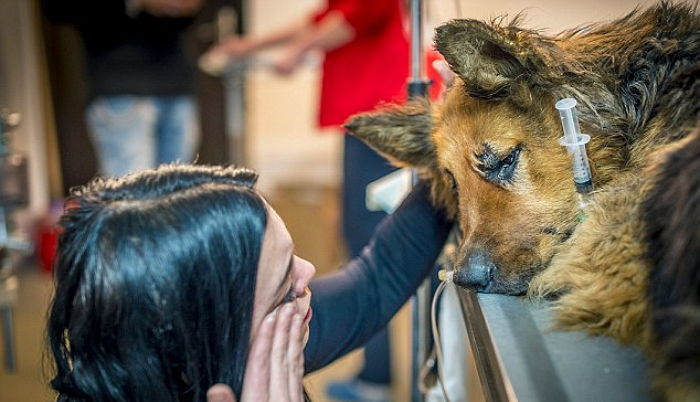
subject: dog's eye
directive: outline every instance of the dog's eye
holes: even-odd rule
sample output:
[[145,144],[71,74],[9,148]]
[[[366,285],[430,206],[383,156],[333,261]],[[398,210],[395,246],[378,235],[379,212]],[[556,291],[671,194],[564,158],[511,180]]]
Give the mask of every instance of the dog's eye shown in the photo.
[[502,160],[499,169],[498,175],[498,179],[504,181],[510,181],[513,176],[515,168],[519,159],[520,152],[520,148],[516,146],[510,153],[507,157]]
[[511,181],[518,163],[521,149],[520,146],[514,147],[511,151],[505,158],[501,159],[498,156],[490,146],[486,145],[483,153],[477,156],[479,163],[478,167],[483,172],[486,179],[497,184],[500,184]]
[[496,170],[499,167],[500,161],[499,157],[491,147],[487,144],[486,144],[482,153],[476,156],[479,162],[478,168],[483,172],[486,173]]

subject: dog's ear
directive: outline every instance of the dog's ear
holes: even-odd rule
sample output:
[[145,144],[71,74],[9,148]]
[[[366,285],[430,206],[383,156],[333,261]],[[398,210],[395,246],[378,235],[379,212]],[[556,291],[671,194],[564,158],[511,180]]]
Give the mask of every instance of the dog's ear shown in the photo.
[[388,159],[397,166],[426,167],[434,167],[436,160],[434,145],[430,135],[433,127],[433,123],[430,105],[426,100],[416,100],[402,106],[396,105],[388,105],[374,112],[359,114],[350,118],[344,126],[349,132],[362,140]]
[[436,29],[435,44],[438,51],[443,55],[453,71],[461,78],[470,96],[481,98],[501,98],[512,95],[513,89],[524,83],[529,87],[536,86],[546,86],[547,82],[545,75],[556,65],[548,62],[562,51],[551,41],[545,40],[536,32],[518,28],[521,17],[517,17],[505,26],[502,20],[489,23],[473,20],[454,20]]

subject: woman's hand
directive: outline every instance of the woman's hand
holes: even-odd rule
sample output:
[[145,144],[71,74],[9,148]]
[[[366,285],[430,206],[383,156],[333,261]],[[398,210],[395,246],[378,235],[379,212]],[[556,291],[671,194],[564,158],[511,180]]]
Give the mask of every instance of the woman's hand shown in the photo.
[[[265,318],[254,336],[249,354],[244,380],[241,402],[266,402],[270,401],[291,402],[300,402],[304,400],[302,383],[304,370],[303,351],[303,320],[294,303],[288,303],[279,307]],[[235,402],[236,399],[228,385],[216,384],[209,389],[207,396],[208,402]]]

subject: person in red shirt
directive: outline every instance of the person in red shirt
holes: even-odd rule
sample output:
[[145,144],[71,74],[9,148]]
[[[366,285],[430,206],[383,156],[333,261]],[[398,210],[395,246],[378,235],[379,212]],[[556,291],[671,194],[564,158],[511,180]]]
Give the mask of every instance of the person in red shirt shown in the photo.
[[[274,69],[281,74],[288,74],[298,67],[310,50],[322,50],[325,54],[323,63],[318,123],[323,128],[337,128],[341,134],[341,126],[351,115],[371,110],[384,102],[403,102],[406,97],[406,85],[409,69],[409,49],[402,0],[328,0],[326,6],[299,23],[259,37],[235,37],[210,50],[210,55],[225,55],[231,61],[249,56],[259,50],[278,45],[284,46],[282,55],[274,64]],[[368,242],[376,226],[385,215],[383,212],[368,211],[365,205],[365,189],[367,184],[395,170],[385,159],[359,140],[349,135],[344,135],[343,188],[343,233],[350,258],[357,256]],[[391,381],[388,336],[385,329],[367,344],[365,351],[365,366],[356,380],[332,385],[329,389],[331,395],[347,400],[355,399],[350,393],[361,391],[356,399],[381,401],[388,400]]]
[[316,24],[322,23],[324,19],[338,12],[354,32],[353,40],[342,46],[326,51],[323,66],[322,86],[319,113],[319,124],[324,127],[341,125],[350,115],[371,110],[384,101],[404,101],[406,94],[405,87],[408,75],[409,49],[403,22],[404,19],[399,0],[386,0],[369,2],[340,0],[330,0],[329,7],[314,16],[312,20]]

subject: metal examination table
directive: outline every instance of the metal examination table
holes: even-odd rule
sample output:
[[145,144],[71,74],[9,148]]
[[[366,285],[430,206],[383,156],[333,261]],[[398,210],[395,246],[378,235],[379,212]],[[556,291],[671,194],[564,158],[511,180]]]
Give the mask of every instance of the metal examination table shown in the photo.
[[552,330],[553,315],[546,301],[531,301],[511,296],[484,294],[458,289],[458,296],[484,395],[487,401],[553,402],[578,401],[585,402],[630,401],[639,402],[652,401],[647,362],[641,352],[634,348],[622,346],[612,339],[603,337],[594,337],[581,332],[564,332]]

